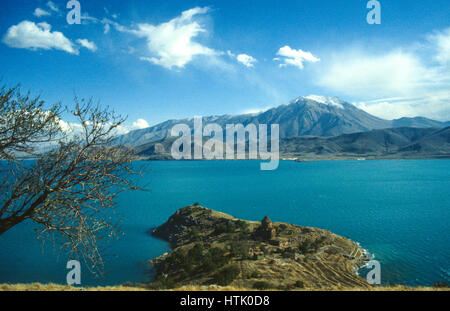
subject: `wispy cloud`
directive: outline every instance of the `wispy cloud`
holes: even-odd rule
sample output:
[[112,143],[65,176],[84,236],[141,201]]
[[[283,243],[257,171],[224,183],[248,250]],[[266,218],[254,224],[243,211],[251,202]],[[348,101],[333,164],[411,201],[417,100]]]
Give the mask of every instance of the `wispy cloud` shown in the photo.
[[107,23],[105,24],[104,25],[104,34],[108,34],[109,33],[111,28],[110,26],[111,25]]
[[77,42],[78,43],[85,48],[93,52],[97,51],[97,47],[95,43],[86,39],[78,39]]
[[81,15],[80,20],[81,18],[81,23],[85,25],[92,23],[96,24],[100,22],[101,21],[97,18],[90,15],[89,13],[85,12]]
[[59,12],[59,8],[58,7],[54,2],[50,1],[48,1],[46,5],[47,5],[47,7],[51,8],[49,9],[55,12]]
[[48,16],[52,15],[47,11],[44,10],[40,8],[36,8],[34,11],[33,15],[37,17]]
[[403,117],[409,117],[424,116],[433,119],[444,121],[450,121],[450,111],[449,100],[450,94],[447,92],[439,92],[437,93],[428,93],[421,97],[407,97],[380,99],[372,101],[354,103],[355,106],[377,116],[387,119],[395,119]]
[[46,4],[47,7],[50,11],[40,8],[39,7],[34,10],[33,15],[37,17],[51,16],[53,14],[50,12],[59,12],[59,9],[56,4],[55,5],[52,1],[48,1]]

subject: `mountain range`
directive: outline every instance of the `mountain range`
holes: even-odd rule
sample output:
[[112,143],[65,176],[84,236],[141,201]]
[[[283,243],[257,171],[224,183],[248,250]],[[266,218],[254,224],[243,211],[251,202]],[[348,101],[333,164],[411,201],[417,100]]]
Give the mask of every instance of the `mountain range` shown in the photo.
[[[442,128],[425,128],[401,127],[395,128],[374,130],[349,134],[345,134],[333,137],[325,137],[305,136],[280,139],[280,159],[318,160],[337,159],[355,159],[359,158],[372,159],[411,158],[450,158],[450,127]],[[170,152],[172,144],[176,138],[168,137],[163,140],[152,142],[135,147],[136,153],[144,159],[159,160],[168,160],[172,159]]]
[[[376,117],[358,108],[352,104],[335,97],[329,97],[310,95],[311,96],[299,97],[288,104],[279,106],[259,113],[236,115],[208,116],[203,118],[203,124],[216,123],[224,128],[226,124],[241,124],[246,125],[252,123],[256,125],[261,124],[279,124],[281,139],[294,137],[307,136],[330,137],[379,129],[396,128],[396,127],[439,128],[450,126],[450,122],[441,122],[421,117],[387,120]],[[148,128],[132,131],[117,138],[118,143],[135,147],[164,139],[169,136],[170,131],[174,125],[182,123],[193,128],[193,118],[188,119],[169,120]]]
[[383,129],[349,134],[345,134],[335,137],[326,138],[322,137],[299,137],[282,139],[280,143],[280,153],[284,158],[313,159],[324,159],[357,158],[361,157],[374,159],[387,158],[446,158],[450,157],[450,127],[442,128],[425,128],[401,127],[399,128]]
[[[279,106],[259,113],[236,115],[208,116],[202,118],[203,124],[215,123],[225,128],[226,124],[279,124],[280,134],[280,157],[294,159],[337,159],[362,157],[367,158],[412,158],[435,157],[450,157],[450,122],[441,122],[422,117],[406,118],[387,120],[376,117],[339,98],[312,95],[298,98],[285,105]],[[140,157],[148,159],[171,159],[170,151],[172,144],[176,138],[169,135],[173,126],[177,124],[187,124],[192,130],[194,126],[194,118],[189,119],[169,120],[151,127],[130,132],[117,138],[117,142],[133,147]]]

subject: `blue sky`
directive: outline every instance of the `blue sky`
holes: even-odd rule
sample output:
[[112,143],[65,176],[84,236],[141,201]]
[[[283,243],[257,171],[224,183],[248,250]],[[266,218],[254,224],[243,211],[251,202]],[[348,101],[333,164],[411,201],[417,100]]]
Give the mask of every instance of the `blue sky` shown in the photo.
[[326,1],[308,0],[270,1],[265,0],[225,1],[177,1],[121,0],[95,1],[79,0],[83,17],[81,25],[69,25],[66,20],[66,0],[57,1],[2,0],[0,6],[0,75],[4,83],[12,85],[20,82],[23,88],[38,93],[48,102],[60,101],[70,105],[74,94],[99,100],[118,112],[129,116],[127,130],[170,119],[206,115],[233,114],[258,111],[285,103],[296,97],[311,94],[338,96],[371,113],[388,119],[420,115],[442,120],[450,120],[450,0],[425,1],[381,0],[381,25],[370,25],[366,22],[367,0]]

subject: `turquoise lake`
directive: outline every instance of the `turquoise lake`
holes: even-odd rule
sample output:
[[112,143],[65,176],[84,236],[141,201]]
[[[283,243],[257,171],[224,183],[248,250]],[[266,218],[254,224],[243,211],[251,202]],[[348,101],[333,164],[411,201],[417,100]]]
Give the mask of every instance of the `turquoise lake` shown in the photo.
[[[437,281],[450,281],[450,160],[388,160],[384,161],[331,161],[298,163],[290,161],[281,161],[278,169],[274,171],[259,171],[260,161],[229,161],[151,162],[145,163],[151,171],[140,181],[153,191],[126,193],[120,197],[117,212],[123,217],[122,226],[125,235],[112,243],[106,254],[106,275],[98,280],[82,267],[82,285],[113,285],[128,282],[143,282],[151,279],[151,271],[145,262],[169,250],[167,243],[153,238],[147,234],[150,229],[161,224],[179,208],[197,202],[206,207],[224,212],[243,219],[260,220],[267,214],[272,220],[326,229],[358,242],[380,261],[382,284],[430,285]],[[29,223],[23,223],[0,236],[0,283],[37,282],[65,283],[67,258],[49,245],[42,246],[36,239]]]

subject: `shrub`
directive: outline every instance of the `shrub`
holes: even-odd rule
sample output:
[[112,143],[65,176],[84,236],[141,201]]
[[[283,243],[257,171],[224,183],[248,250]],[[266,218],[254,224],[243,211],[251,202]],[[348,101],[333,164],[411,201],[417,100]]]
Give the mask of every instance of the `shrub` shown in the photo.
[[236,223],[236,227],[242,231],[243,232],[249,232],[249,224],[247,222],[240,220],[239,219]]
[[210,249],[209,250],[209,251],[204,254],[198,259],[199,269],[204,272],[210,272],[216,270],[225,265],[228,263],[229,259],[228,257],[224,256],[225,251],[219,248],[215,247]]
[[164,260],[158,264],[156,268],[157,268],[158,275],[161,275],[167,273],[167,272],[177,268],[184,267],[186,261],[186,257],[183,252],[183,251],[179,250],[175,250]]
[[298,280],[294,283],[294,287],[299,288],[304,288],[304,283],[302,281]]
[[311,251],[312,249],[312,244],[310,240],[306,240],[301,243],[300,243],[298,248],[301,253],[305,254]]
[[270,289],[274,287],[271,283],[264,281],[258,281],[252,284],[254,289],[265,290]]
[[226,267],[225,267],[213,275],[213,277],[212,281],[217,284],[223,286],[229,285],[229,284],[235,280],[240,273],[240,268],[236,265],[230,265]]
[[276,228],[277,234],[281,234],[282,233],[288,228],[287,225],[283,224],[281,224]]
[[433,287],[440,288],[445,288],[449,287],[449,286],[448,282],[442,281],[436,281],[435,283],[434,281]]
[[198,228],[194,227],[191,229],[190,236],[192,240],[199,240],[201,236],[201,234]]
[[147,287],[152,290],[161,290],[172,289],[178,286],[178,285],[173,279],[169,278],[160,278],[155,281],[149,284],[148,285]]
[[227,229],[227,225],[224,223],[219,223],[216,227],[214,231],[214,234],[217,235],[228,232]]
[[250,275],[250,278],[260,278],[262,277],[261,273],[257,271],[253,271]]
[[188,259],[191,260],[196,261],[200,261],[203,257],[204,247],[200,244],[196,244],[194,247],[189,250],[188,255]]
[[233,257],[240,257],[243,259],[247,259],[249,256],[249,252],[250,248],[247,244],[238,242],[232,242],[231,244],[230,251],[230,255]]
[[311,247],[313,251],[317,251],[320,247],[326,240],[326,238],[322,236],[318,239],[317,239],[312,243]]
[[294,250],[292,248],[288,248],[284,250],[283,250],[282,254],[281,254],[283,258],[294,258],[295,254]]
[[226,221],[228,222],[223,222],[218,224],[215,229],[214,232],[215,235],[218,235],[224,233],[234,233],[236,230],[236,225],[235,223],[231,221]]

